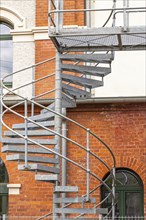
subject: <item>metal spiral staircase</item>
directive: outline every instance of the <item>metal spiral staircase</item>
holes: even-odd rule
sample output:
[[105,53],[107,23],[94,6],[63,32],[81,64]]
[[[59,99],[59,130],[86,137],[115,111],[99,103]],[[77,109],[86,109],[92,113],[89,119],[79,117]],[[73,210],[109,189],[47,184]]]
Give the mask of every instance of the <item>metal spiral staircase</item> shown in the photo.
[[[54,100],[47,108],[39,102],[36,97],[29,99],[17,94],[17,90],[28,86],[28,83],[18,88],[12,89],[6,87],[4,83],[5,79],[3,79],[1,83],[3,88],[1,101],[3,106],[2,121],[3,125],[9,130],[4,132],[4,136],[2,139],[3,144],[2,151],[7,153],[6,159],[9,161],[18,161],[18,169],[22,171],[35,171],[35,180],[40,181],[46,181],[54,184],[53,209],[53,213],[54,219],[65,219],[87,215],[90,216],[97,216],[98,214],[102,214],[106,215],[112,211],[112,205],[114,205],[114,193],[112,189],[101,178],[97,173],[90,170],[92,164],[91,157],[95,165],[102,164],[106,171],[111,173],[114,182],[115,164],[115,159],[113,154],[109,147],[97,136],[89,130],[89,129],[56,111]],[[91,88],[96,88],[103,85],[103,79],[111,70],[110,66],[113,59],[113,54],[61,54],[60,57],[61,62],[62,90],[61,103],[62,101],[62,108],[71,108],[75,107],[76,99],[83,98],[85,99],[91,97]],[[66,185],[62,184],[64,178],[60,176],[61,168],[65,173],[63,162],[60,161],[61,158],[86,173],[84,183],[86,186],[86,191],[84,195],[81,194],[77,185]],[[58,125],[58,119],[72,123],[79,129],[84,132],[84,141],[78,142],[65,135],[61,131],[60,134],[54,125]],[[82,151],[82,155],[86,157],[86,166],[63,153],[62,145],[64,140],[70,144]],[[113,203],[109,209],[100,207],[103,201],[101,202],[96,200],[95,196],[101,185],[106,186],[109,192],[108,196],[104,200],[110,197],[113,201]],[[109,165],[101,158],[93,151],[90,148],[90,141],[99,142],[107,152],[112,161]],[[22,119],[23,123],[13,124],[12,128],[9,127],[4,119],[4,115],[9,112]],[[19,99],[18,103],[10,107],[5,104],[5,98],[12,94]],[[28,109],[31,104],[33,110],[36,106],[42,109],[38,115],[28,116]],[[97,64],[102,63],[108,64],[110,67],[85,66],[83,62],[93,62]],[[102,79],[100,80],[81,77],[85,75],[85,74],[96,75]],[[29,83],[31,84],[55,76],[50,74],[37,80]],[[24,115],[19,113],[15,109],[21,105],[24,105]],[[91,188],[90,182],[93,177],[96,181],[95,187]],[[35,65],[36,66],[43,65],[47,62],[52,62],[53,58]],[[66,74],[66,71],[70,71],[70,73],[77,73],[76,75]],[[13,75],[24,71],[24,69],[11,74]],[[68,63],[65,61],[73,62],[74,64]],[[27,67],[26,70],[33,67]],[[50,92],[48,90],[45,95]],[[60,140],[58,140],[62,138],[62,144]]]
[[[72,108],[76,107],[76,99],[87,99],[92,96],[92,89],[103,86],[104,77],[111,72],[111,63],[114,58],[114,53],[109,51],[118,48],[131,48],[131,45],[127,45],[126,39],[124,46],[122,43],[122,36],[120,31],[115,33],[113,38],[118,37],[118,46],[114,45],[112,40],[107,46],[105,41],[99,42],[97,35],[99,34],[91,31],[87,34],[88,30],[81,30],[73,31],[62,28],[54,23],[63,20],[60,6],[55,5],[60,1],[52,1],[49,2],[54,6],[54,11],[50,11],[50,20],[53,24],[54,28],[50,27],[50,37],[57,49],[56,57],[37,64],[22,70],[12,73],[12,75],[17,74],[23,71],[45,65],[47,63],[56,62],[55,85],[55,89],[48,90],[41,94],[35,95],[30,99],[19,94],[17,90],[32,85],[35,89],[35,85],[39,82],[54,77],[54,74],[47,74],[41,78],[37,79],[18,88],[10,89],[4,84],[6,77],[1,81],[2,89],[1,102],[3,107],[2,118],[2,123],[8,130],[4,132],[2,140],[3,143],[2,152],[7,154],[6,159],[9,161],[19,161],[18,169],[22,171],[35,171],[35,181],[46,181],[54,185],[53,200],[53,212],[37,219],[44,219],[52,214],[54,220],[77,218],[84,216],[94,218],[102,215],[103,218],[110,217],[114,220],[115,192],[115,168],[116,164],[114,155],[110,148],[95,134],[83,125],[67,117],[63,114],[67,108]],[[9,112],[21,119],[22,123],[14,124],[10,128],[4,118],[4,115]],[[55,92],[55,96],[52,102],[49,106],[43,105],[40,99]],[[73,126],[74,130],[78,129],[81,135],[78,139],[76,134],[71,135],[66,133],[66,123]],[[10,106],[6,104],[5,100],[10,94],[14,95],[18,100],[17,104]],[[100,201],[100,186],[105,186],[108,192],[107,196]],[[133,49],[141,49],[145,47],[145,43],[132,42]],[[72,185],[71,179],[66,180],[66,176],[71,174],[72,166],[76,175]],[[100,169],[105,173],[110,172],[109,177],[103,181]],[[109,160],[105,161],[102,155],[98,155],[100,148],[104,152]],[[107,208],[103,205],[107,199],[111,199],[111,206]],[[108,187],[107,180],[111,176],[113,180],[112,188]],[[19,113],[16,109],[20,106],[24,106],[24,114]],[[101,50],[108,50],[108,52],[98,53],[99,47],[98,42],[101,46]],[[34,114],[35,107],[41,109],[40,114]],[[56,12],[55,22],[51,16],[53,12]],[[32,116],[28,114],[30,105],[32,108]],[[78,152],[84,160],[78,159],[76,155]],[[96,47],[93,43],[93,38],[96,36]],[[78,179],[79,174],[84,180],[83,182]],[[72,153],[66,152],[66,148],[69,148]],[[82,184],[86,185],[85,190],[82,189]],[[56,13],[59,7],[60,13]],[[127,35],[124,30],[123,35]],[[139,36],[144,34],[143,31]]]

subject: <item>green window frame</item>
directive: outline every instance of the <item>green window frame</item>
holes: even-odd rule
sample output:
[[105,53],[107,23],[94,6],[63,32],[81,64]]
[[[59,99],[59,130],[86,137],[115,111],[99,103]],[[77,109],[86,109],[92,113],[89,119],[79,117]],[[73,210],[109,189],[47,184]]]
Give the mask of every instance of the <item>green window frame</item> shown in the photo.
[[[116,213],[115,216],[117,220],[122,218],[120,217],[134,217],[134,220],[141,219],[143,219],[144,213],[144,192],[143,183],[140,177],[133,171],[132,170],[120,168],[116,170],[116,182],[115,186],[116,194],[116,204],[115,208]],[[101,188],[101,200],[103,200],[108,194],[109,193],[103,185]],[[112,202],[110,197],[109,199],[102,204],[102,207],[106,207],[107,208],[111,207]],[[106,183],[111,187],[112,182],[112,178],[108,178],[107,178],[111,174],[108,173],[104,178],[105,181],[106,177],[107,179],[108,179]]]
[[8,173],[6,168],[5,165],[1,159],[0,157],[0,216],[1,216],[8,213],[8,190],[7,186],[8,182]]

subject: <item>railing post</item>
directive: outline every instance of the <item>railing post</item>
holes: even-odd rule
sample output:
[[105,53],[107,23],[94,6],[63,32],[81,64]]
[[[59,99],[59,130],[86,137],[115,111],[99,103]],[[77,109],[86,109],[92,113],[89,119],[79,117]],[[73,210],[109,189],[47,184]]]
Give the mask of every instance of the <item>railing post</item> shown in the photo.
[[63,8],[63,0],[55,0],[55,4],[57,13],[55,13],[55,17],[56,31],[54,32],[59,33],[63,25],[63,14],[58,12],[60,11],[58,10],[62,10]]
[[[126,9],[124,9],[123,14],[123,30],[126,32],[128,30],[129,24],[129,11],[128,13]],[[129,7],[129,0],[123,0],[123,8],[125,8]]]
[[[35,83],[34,85],[35,77],[35,66],[32,66],[32,99],[34,102],[35,94]],[[31,114],[33,117],[34,113],[34,104],[32,101],[31,106]]]
[[[62,158],[62,186],[66,186],[67,182],[66,184],[66,176],[67,178],[66,169],[66,163],[67,163],[66,159]],[[64,119],[62,119],[62,135],[66,137],[67,135],[67,127],[66,120]],[[66,153],[66,146],[67,142],[65,138],[62,138],[62,154],[65,158],[67,156]],[[62,110],[62,113],[65,117],[66,115],[66,110],[64,107]],[[62,193],[62,198],[63,200],[66,196],[66,193]],[[65,216],[67,215],[63,214],[62,213],[62,218],[66,219],[65,218]],[[66,203],[62,202],[62,208],[66,205],[64,204]]]
[[24,106],[24,117],[25,123],[24,121],[25,125],[25,168],[29,167],[28,166],[28,139],[27,141],[28,135],[27,126],[28,120],[27,122],[28,110],[28,103],[27,99],[25,99]]
[[112,170],[113,177],[112,182],[112,195],[113,193],[112,202],[112,220],[116,219],[115,218],[115,181],[116,173],[115,166]]
[[2,220],[6,220],[7,216],[6,218],[6,214],[3,214],[2,216]]
[[89,201],[90,197],[89,199],[90,195],[90,129],[87,129],[87,138],[86,136],[87,140],[86,142],[87,146],[87,178],[86,176],[87,180],[86,190],[87,196],[86,197],[86,201]]

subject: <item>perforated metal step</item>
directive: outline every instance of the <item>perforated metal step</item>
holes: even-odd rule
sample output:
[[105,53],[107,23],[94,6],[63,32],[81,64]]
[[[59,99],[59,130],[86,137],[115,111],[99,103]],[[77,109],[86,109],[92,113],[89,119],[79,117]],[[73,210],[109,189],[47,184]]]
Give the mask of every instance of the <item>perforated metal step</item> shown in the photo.
[[[29,141],[28,140],[27,144],[32,145],[34,145],[34,142],[36,142],[40,144],[49,145],[54,145],[56,144],[56,140],[54,139],[31,139],[32,141],[33,142]],[[25,144],[25,140],[21,138],[3,138],[2,141],[3,144],[23,144],[23,145]]]
[[119,51],[124,50],[122,51],[145,50],[146,48],[146,27],[144,26],[138,27],[140,26],[135,26],[137,27],[129,27],[127,32],[123,30],[123,27],[111,27],[93,28],[81,27],[83,28],[77,27],[79,28],[63,28],[60,32],[60,34],[50,34],[50,37],[54,43],[54,44],[60,52],[71,51],[106,51],[110,50]]
[[[24,153],[25,151],[25,150],[24,146],[20,145],[6,145],[2,147],[1,150],[3,153],[6,152],[11,152],[20,153]],[[43,149],[43,148],[36,146],[38,147],[34,147],[28,146],[28,153],[37,154],[53,154],[51,151]],[[56,149],[51,149],[54,151],[56,151]]]
[[28,171],[43,172],[52,173],[59,174],[60,170],[58,168],[49,166],[45,166],[40,164],[28,164],[28,165],[26,168],[24,164],[20,164],[19,166],[18,164],[18,170],[24,171]]
[[56,174],[36,174],[35,176],[35,180],[40,181],[49,182],[54,183],[55,181],[59,181],[58,175]]
[[112,54],[91,54],[87,53],[89,54],[61,54],[60,57],[61,60],[71,61],[78,62],[76,61],[83,62],[87,62],[98,63],[96,62],[105,63],[110,63],[113,59],[113,58]]
[[[33,162],[45,163],[50,164],[58,164],[59,162],[60,161],[55,158],[50,158],[39,156],[29,156],[28,154],[27,159],[28,161]],[[23,154],[15,154],[11,155],[7,155],[6,157],[6,160],[11,161],[25,161],[25,155]]]

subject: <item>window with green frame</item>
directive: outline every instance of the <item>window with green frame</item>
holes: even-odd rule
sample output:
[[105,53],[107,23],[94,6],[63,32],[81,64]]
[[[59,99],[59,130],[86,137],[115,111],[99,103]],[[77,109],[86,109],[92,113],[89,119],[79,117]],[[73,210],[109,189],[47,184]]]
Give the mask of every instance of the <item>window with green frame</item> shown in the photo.
[[8,75],[12,73],[13,69],[13,46],[12,37],[10,33],[11,29],[13,29],[13,26],[5,22],[0,21],[0,77],[2,78],[6,76],[8,76],[10,77],[6,77],[4,81],[6,85],[11,86],[12,86],[12,76],[10,76]]
[[[128,169],[117,169],[116,172],[116,199],[115,204],[116,202],[115,209],[115,219],[121,219],[121,217],[127,217],[131,219],[132,217],[136,220],[139,219],[137,220],[143,219],[144,213],[144,196],[143,185],[142,181],[138,175],[134,172]],[[101,188],[101,195],[102,199],[106,197],[109,193],[103,185]],[[112,202],[110,196],[109,199],[108,199],[104,202],[103,207],[107,207],[105,208],[111,207]],[[107,174],[105,178],[103,179],[107,179],[106,183],[111,187],[112,182],[112,178],[106,178],[111,174]]]
[[8,208],[8,190],[7,186],[8,180],[8,175],[7,170],[5,166],[5,165],[1,159],[0,157],[0,216],[5,215],[3,214],[7,214]]

